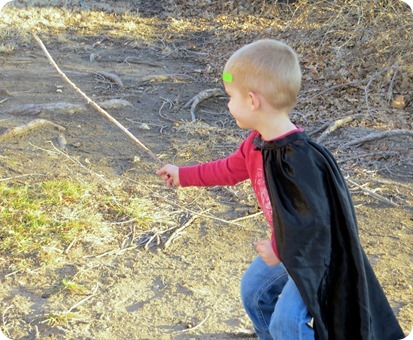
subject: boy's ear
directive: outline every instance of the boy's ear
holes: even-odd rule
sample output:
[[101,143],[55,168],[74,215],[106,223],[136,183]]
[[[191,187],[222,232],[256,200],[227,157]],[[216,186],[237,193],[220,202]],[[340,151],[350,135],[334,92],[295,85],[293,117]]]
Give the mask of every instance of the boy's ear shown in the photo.
[[257,110],[260,106],[261,105],[259,96],[255,93],[254,92],[250,92],[248,93],[250,100],[251,108],[253,111]]

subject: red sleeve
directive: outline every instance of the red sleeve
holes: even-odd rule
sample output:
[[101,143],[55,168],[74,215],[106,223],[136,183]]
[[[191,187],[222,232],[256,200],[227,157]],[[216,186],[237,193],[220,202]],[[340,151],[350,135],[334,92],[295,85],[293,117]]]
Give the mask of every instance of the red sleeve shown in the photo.
[[179,168],[179,176],[181,187],[194,186],[214,186],[219,185],[223,186],[236,184],[249,178],[246,161],[246,155],[251,138],[247,138],[240,146],[237,151],[226,158],[193,166],[184,166]]

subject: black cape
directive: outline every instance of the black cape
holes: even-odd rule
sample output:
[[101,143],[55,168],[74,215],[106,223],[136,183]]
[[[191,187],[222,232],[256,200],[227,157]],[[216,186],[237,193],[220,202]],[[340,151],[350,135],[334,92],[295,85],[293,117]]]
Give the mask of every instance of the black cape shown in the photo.
[[313,141],[303,132],[296,132],[280,140],[266,142],[257,137],[254,141],[255,148],[262,151],[265,178],[273,210],[276,243],[281,260],[296,284],[308,309],[314,320],[315,339],[376,340],[395,340],[405,338],[402,331],[379,283],[360,244],[354,207],[344,178],[334,158],[328,150]]

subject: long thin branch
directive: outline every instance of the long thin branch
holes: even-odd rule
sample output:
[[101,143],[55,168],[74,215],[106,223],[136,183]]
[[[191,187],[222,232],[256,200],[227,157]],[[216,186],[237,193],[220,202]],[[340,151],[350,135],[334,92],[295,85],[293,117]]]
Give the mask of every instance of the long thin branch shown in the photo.
[[152,159],[158,163],[162,163],[160,159],[148,148],[141,142],[120,123],[107,112],[103,109],[95,102],[91,99],[83,92],[61,71],[59,67],[55,62],[47,50],[41,39],[34,33],[32,33],[33,36],[42,50],[45,54],[51,64],[57,72],[76,92],[82,96],[86,103],[94,108],[102,115],[111,122],[115,124],[119,128],[135,143],[146,151]]
[[243,227],[243,225],[232,221],[219,218],[213,215],[207,214],[205,214],[201,212],[192,210],[185,207],[181,205],[175,203],[170,200],[168,200],[164,197],[154,194],[155,197],[173,206],[180,208],[180,209],[188,212],[197,216],[197,217],[201,217],[216,220],[223,223],[236,226]]

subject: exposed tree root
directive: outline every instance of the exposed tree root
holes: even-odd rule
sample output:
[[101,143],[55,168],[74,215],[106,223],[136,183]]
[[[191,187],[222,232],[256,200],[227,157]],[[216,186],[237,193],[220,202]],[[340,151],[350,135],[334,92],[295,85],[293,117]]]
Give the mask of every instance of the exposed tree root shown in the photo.
[[334,131],[343,126],[357,119],[358,121],[364,115],[362,114],[356,114],[351,116],[350,116],[337,120],[331,124],[329,124],[328,128],[321,134],[317,140],[318,143],[320,143],[329,135]]
[[196,119],[195,115],[195,111],[198,104],[207,99],[212,97],[219,96],[224,96],[225,94],[223,90],[219,88],[215,88],[211,89],[203,90],[186,103],[183,107],[183,108],[187,108],[190,104],[191,106],[191,111],[190,109],[192,121]]
[[381,139],[389,137],[399,136],[406,135],[412,137],[413,137],[413,131],[400,129],[400,130],[381,131],[381,132],[376,133],[372,133],[364,137],[354,140],[343,145],[342,144],[342,148],[345,148],[354,145],[361,144],[375,140]]
[[190,79],[194,79],[193,77],[183,74],[166,74],[162,75],[153,75],[147,76],[140,78],[141,82],[157,82],[170,81],[175,82]]
[[[64,102],[58,102],[54,103],[32,104],[26,104],[14,106],[1,112],[4,114],[19,116],[36,116],[43,113],[56,113],[57,111],[62,112],[67,114],[71,114],[86,110],[86,106],[83,104],[75,104]],[[113,99],[100,102],[99,103],[100,106],[106,109],[114,109],[124,107],[133,107],[132,103],[128,101],[120,99]]]
[[95,74],[104,78],[114,85],[115,85],[120,88],[124,87],[124,85],[120,77],[115,74],[109,72],[103,71],[98,71],[100,72],[96,72]]
[[29,122],[29,123],[6,130],[3,134],[0,134],[0,142],[10,138],[18,136],[29,132],[35,129],[46,125],[50,125],[56,128],[60,131],[64,131],[65,129],[64,127],[47,120],[43,119],[36,119],[34,120]]
[[85,106],[81,104],[73,104],[65,102],[55,102],[57,103],[33,104],[27,104],[15,106],[9,109],[1,111],[3,114],[7,114],[21,116],[35,116],[45,112],[64,111],[68,113],[73,113],[78,112],[85,109]]

